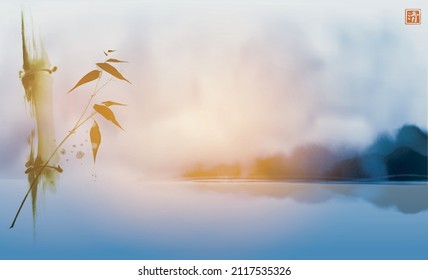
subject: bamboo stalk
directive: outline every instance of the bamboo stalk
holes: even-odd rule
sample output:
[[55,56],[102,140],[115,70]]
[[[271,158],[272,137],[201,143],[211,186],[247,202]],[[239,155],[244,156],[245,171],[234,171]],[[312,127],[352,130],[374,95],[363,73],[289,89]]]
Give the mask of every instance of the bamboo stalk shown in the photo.
[[[10,229],[13,228],[26,201],[29,194],[34,192],[33,190],[37,188],[39,178],[43,174],[53,158],[57,153],[62,146],[81,126],[94,117],[98,113],[95,111],[91,112],[86,118],[83,118],[88,109],[90,104],[99,91],[107,85],[113,78],[108,79],[102,86],[98,87],[99,82],[101,75],[95,87],[93,92],[90,97],[80,117],[74,126],[55,148],[48,158],[43,164],[43,165],[32,173],[32,177],[29,176],[29,188],[24,197],[19,207],[11,224]],[[30,154],[30,159],[32,156],[32,151]],[[34,211],[34,205],[33,208]]]
[[[21,76],[22,83],[24,87],[26,95],[26,99],[29,104],[32,115],[35,119],[36,129],[31,132],[28,142],[31,148],[29,156],[29,160],[26,165],[28,175],[29,187],[21,203],[11,224],[10,228],[13,228],[22,209],[30,193],[32,194],[33,210],[33,220],[35,220],[36,205],[38,186],[40,182],[44,187],[49,186],[54,187],[57,176],[57,171],[62,173],[62,169],[57,165],[59,161],[58,151],[63,144],[84,124],[98,114],[122,128],[115,118],[113,113],[108,107],[112,105],[125,105],[120,103],[109,101],[102,103],[105,105],[94,104],[94,110],[90,114],[88,110],[94,98],[100,90],[113,80],[111,76],[103,85],[98,86],[104,71],[117,78],[131,83],[125,78],[112,66],[105,62],[95,64],[101,68],[99,73],[95,87],[82,113],[74,126],[62,140],[56,145],[54,127],[52,95],[52,77],[49,75],[56,70],[55,66],[52,70],[46,53],[40,39],[37,43],[34,33],[28,34],[25,24],[23,12],[21,16],[22,23],[23,70]],[[37,155],[34,151],[35,146],[34,141],[37,140]],[[108,52],[114,52],[114,50],[108,50]],[[117,62],[123,62],[125,61],[115,60]],[[96,150],[94,153],[94,160],[96,155]],[[104,110],[100,111],[99,106]],[[84,116],[88,113],[87,117]]]
[[[45,168],[38,176],[36,173],[50,157],[49,164],[55,167],[59,161],[59,156],[54,151],[56,147],[53,111],[52,89],[53,79],[51,75],[57,68],[51,69],[51,65],[41,39],[35,35],[31,15],[24,15],[24,10],[21,14],[21,24],[23,59],[23,71],[21,74],[21,79],[25,92],[26,101],[29,105],[31,115],[35,120],[35,128],[29,136],[30,154],[26,167],[32,167],[32,171],[28,172],[28,179],[31,190],[32,200],[33,217],[35,217],[36,209],[38,187],[39,183],[45,188],[54,189],[57,176],[56,170],[51,168]],[[34,183],[36,185],[31,187]]]

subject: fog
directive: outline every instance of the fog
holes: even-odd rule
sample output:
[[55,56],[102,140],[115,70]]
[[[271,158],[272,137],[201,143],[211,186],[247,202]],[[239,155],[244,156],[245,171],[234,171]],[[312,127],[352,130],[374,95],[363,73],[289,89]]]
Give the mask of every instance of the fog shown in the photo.
[[[369,10],[362,8],[330,1],[323,5],[311,2],[283,1],[220,2],[216,1],[129,2],[125,1],[91,2],[61,2],[36,2],[31,4],[35,23],[40,29],[51,63],[60,69],[55,73],[55,109],[58,140],[67,133],[79,116],[92,87],[85,86],[69,95],[65,94],[82,76],[94,68],[94,63],[104,60],[103,49],[117,49],[113,56],[130,62],[117,67],[133,84],[117,82],[110,84],[98,97],[99,101],[111,100],[125,103],[130,106],[114,110],[125,132],[100,120],[103,138],[95,168],[92,161],[88,144],[81,147],[87,156],[81,161],[74,159],[63,163],[68,169],[81,170],[81,163],[102,175],[130,176],[140,178],[177,176],[192,164],[245,163],[257,157],[290,152],[299,145],[314,143],[336,148],[362,149],[372,143],[381,132],[393,132],[404,124],[412,124],[427,129],[427,34],[425,26],[404,26],[404,7],[400,2],[372,1]],[[1,177],[20,176],[27,150],[25,136],[31,126],[31,120],[25,112],[24,93],[17,74],[22,64],[20,45],[20,6],[2,2],[0,34],[1,125],[5,132],[0,135]],[[86,143],[86,129],[82,129],[65,147],[70,152],[74,144]]]

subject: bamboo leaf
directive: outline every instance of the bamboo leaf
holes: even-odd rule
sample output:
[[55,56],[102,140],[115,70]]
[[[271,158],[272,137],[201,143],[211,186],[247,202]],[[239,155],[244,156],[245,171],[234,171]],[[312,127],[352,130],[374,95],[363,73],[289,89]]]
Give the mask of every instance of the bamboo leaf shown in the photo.
[[107,63],[97,63],[95,64],[103,70],[115,77],[121,80],[127,81],[127,82],[131,84],[116,68],[111,65]]
[[94,70],[88,73],[80,79],[77,83],[67,94],[69,93],[78,87],[82,85],[97,79],[100,75],[101,73],[102,72],[98,70]]
[[90,130],[90,138],[92,146],[92,149],[94,161],[95,164],[97,154],[101,141],[101,135],[99,127],[96,121],[94,119],[94,122]]
[[107,60],[107,62],[120,63],[128,63],[128,61],[118,60],[120,59],[117,59],[111,58]]
[[125,104],[119,103],[111,101],[105,101],[101,103],[108,107],[115,105],[122,106],[128,106]]
[[97,112],[101,115],[106,119],[110,121],[123,130],[123,129],[120,125],[116,119],[114,114],[112,110],[106,106],[97,104],[95,104],[93,108]]

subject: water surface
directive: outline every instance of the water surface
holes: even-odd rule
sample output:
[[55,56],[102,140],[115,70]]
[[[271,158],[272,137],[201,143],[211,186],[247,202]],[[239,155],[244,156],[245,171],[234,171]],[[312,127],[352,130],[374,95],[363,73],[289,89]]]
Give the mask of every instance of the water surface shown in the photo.
[[62,183],[55,194],[47,192],[42,198],[34,230],[30,206],[26,205],[14,229],[7,229],[27,186],[24,180],[1,180],[0,185],[0,259],[7,259],[428,259],[428,186],[419,184],[347,184],[271,182],[120,182],[104,181],[77,183]]

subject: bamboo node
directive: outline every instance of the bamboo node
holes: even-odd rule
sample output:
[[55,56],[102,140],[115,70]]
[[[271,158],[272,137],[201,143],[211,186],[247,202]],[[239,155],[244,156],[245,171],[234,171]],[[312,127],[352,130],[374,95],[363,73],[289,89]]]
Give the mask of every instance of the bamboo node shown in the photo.
[[24,79],[25,77],[25,76],[33,74],[37,72],[48,72],[46,73],[51,74],[56,71],[58,70],[57,66],[55,66],[51,69],[44,68],[38,69],[36,69],[28,71],[21,70],[19,71],[19,75],[20,79]]

